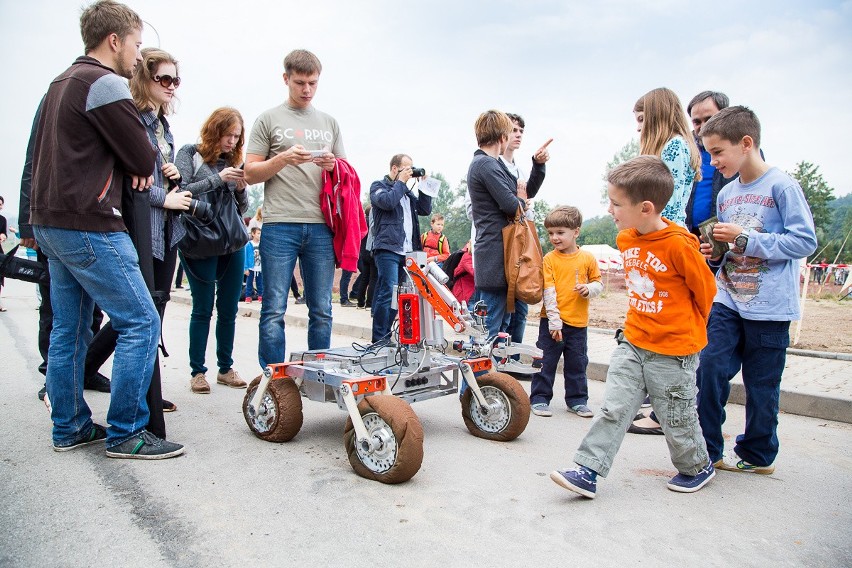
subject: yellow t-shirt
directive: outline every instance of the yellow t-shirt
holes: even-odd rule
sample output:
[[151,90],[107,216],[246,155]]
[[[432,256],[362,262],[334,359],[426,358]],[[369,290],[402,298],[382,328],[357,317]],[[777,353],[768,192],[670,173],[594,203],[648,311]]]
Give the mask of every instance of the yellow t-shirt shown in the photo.
[[601,283],[601,277],[597,262],[593,255],[579,248],[575,253],[567,254],[555,250],[546,254],[543,259],[544,290],[541,317],[549,319],[549,329],[561,329],[561,326],[555,328],[557,311],[560,320],[573,327],[587,327],[589,319],[589,299],[574,290],[577,284]]

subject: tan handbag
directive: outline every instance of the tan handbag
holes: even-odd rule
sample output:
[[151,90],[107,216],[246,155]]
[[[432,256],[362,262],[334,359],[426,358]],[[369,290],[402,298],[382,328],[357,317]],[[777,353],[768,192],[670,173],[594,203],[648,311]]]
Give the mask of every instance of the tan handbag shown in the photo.
[[514,312],[516,298],[528,304],[536,304],[542,301],[543,285],[543,276],[542,267],[543,255],[535,224],[525,218],[523,209],[519,206],[516,214],[511,223],[502,229],[505,273],[508,286],[507,301],[507,312]]

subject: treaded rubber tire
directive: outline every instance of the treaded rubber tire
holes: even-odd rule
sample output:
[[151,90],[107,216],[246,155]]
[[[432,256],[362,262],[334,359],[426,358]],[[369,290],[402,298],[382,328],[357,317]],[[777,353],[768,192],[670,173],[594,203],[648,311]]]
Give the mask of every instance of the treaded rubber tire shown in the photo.
[[350,463],[355,472],[362,477],[388,484],[398,484],[409,480],[418,472],[422,464],[423,454],[423,431],[421,423],[410,405],[405,401],[390,395],[374,395],[364,398],[357,406],[362,417],[371,413],[377,414],[391,429],[397,445],[396,459],[389,469],[383,472],[375,472],[363,463],[356,450],[356,436],[351,417],[347,419],[344,431],[344,442]]
[[264,440],[271,442],[285,442],[295,438],[303,423],[302,401],[300,393],[294,381],[290,379],[279,379],[271,380],[267,389],[267,394],[271,397],[277,414],[267,430],[260,430],[251,421],[248,410],[249,402],[255,393],[261,377],[257,376],[248,386],[243,403],[243,415],[249,427],[255,435]]
[[493,432],[484,431],[476,424],[471,415],[471,404],[476,404],[471,389],[467,388],[461,397],[462,416],[469,431],[475,436],[486,439],[500,441],[510,441],[518,437],[525,429],[529,421],[531,409],[528,396],[518,381],[506,373],[498,372],[490,372],[476,378],[481,390],[485,387],[492,387],[502,392],[508,403],[510,415],[507,423],[499,431]]

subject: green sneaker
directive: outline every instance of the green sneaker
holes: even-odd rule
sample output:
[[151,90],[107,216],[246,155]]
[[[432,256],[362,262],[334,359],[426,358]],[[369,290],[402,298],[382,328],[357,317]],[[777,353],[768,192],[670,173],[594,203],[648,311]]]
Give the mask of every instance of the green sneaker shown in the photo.
[[144,430],[138,434],[123,442],[106,450],[107,457],[129,459],[140,459],[149,460],[166,459],[178,456],[184,453],[184,446],[161,439],[154,435]]
[[72,443],[68,444],[58,444],[54,443],[53,447],[54,451],[60,452],[67,451],[80,447],[103,441],[106,439],[106,432],[104,427],[94,423],[92,428],[87,435]]

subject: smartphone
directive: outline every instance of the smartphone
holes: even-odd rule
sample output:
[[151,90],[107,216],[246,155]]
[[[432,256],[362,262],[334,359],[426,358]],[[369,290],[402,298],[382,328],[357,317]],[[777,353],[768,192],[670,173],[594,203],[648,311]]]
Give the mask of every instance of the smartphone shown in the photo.
[[330,152],[327,150],[311,150],[310,153],[313,158],[321,157]]

